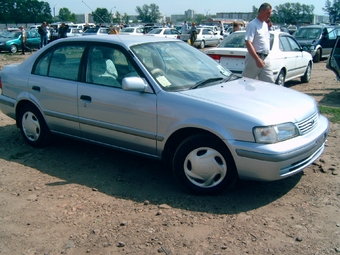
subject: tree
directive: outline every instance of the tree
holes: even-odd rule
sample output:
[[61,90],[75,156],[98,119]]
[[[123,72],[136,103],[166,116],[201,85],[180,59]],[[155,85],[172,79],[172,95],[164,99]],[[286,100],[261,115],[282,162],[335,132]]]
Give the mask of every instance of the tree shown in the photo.
[[98,8],[93,12],[91,13],[95,22],[96,23],[100,24],[101,23],[105,23],[110,24],[112,21],[112,13],[109,13],[109,12],[107,8]]
[[155,4],[153,4],[147,5],[146,4],[141,7],[139,6],[136,7],[136,11],[138,14],[138,19],[145,23],[154,23],[158,21],[161,17],[161,12],[160,14],[159,7]]
[[322,8],[325,13],[327,13],[329,15],[329,19],[331,23],[338,23],[340,20],[340,4],[339,0],[335,1],[334,0],[333,6],[330,1],[331,0],[327,0],[325,3],[325,8]]
[[73,12],[72,14],[69,9],[65,7],[64,7],[60,9],[59,12],[58,16],[59,20],[63,21],[76,22],[77,18],[76,20],[76,16]]
[[0,22],[7,23],[5,24],[12,23],[16,24],[21,23],[39,23],[44,21],[51,22],[52,20],[51,10],[48,2],[46,2],[35,0],[0,0]]
[[273,13],[271,19],[274,23],[288,24],[307,23],[305,24],[311,23],[313,22],[313,18],[314,14],[313,13],[315,8],[314,5],[308,5],[297,3],[286,3],[277,6],[273,9]]

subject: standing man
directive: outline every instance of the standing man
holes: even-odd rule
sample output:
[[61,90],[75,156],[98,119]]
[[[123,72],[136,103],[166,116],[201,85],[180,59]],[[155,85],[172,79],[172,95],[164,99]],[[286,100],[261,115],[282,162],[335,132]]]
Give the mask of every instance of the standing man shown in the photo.
[[187,32],[188,28],[188,26],[187,21],[183,21],[185,22],[182,24],[181,30],[181,34],[185,34]]
[[41,48],[47,45],[48,40],[47,36],[48,34],[47,27],[47,23],[45,22],[44,21],[38,29],[38,33],[40,34],[41,44]]
[[256,79],[256,76],[260,80],[267,82],[274,83],[273,71],[272,71],[269,59],[267,57],[269,53],[270,49],[270,35],[268,27],[267,21],[271,15],[272,11],[271,5],[267,3],[263,3],[259,9],[257,18],[256,18],[249,23],[246,29],[246,34],[245,39],[248,52],[245,59],[245,67],[242,76],[245,77]]
[[194,44],[197,38],[197,32],[196,23],[194,22],[192,22],[192,24],[190,32],[190,43],[193,47],[194,45]]
[[29,47],[28,48],[26,44],[27,40],[27,33],[23,27],[23,26],[20,27],[21,33],[20,41],[21,40],[22,55],[25,55],[25,51],[27,51],[32,52],[32,51]]
[[68,25],[67,25],[63,22],[59,28],[58,31],[58,38],[67,38],[67,34],[69,27]]

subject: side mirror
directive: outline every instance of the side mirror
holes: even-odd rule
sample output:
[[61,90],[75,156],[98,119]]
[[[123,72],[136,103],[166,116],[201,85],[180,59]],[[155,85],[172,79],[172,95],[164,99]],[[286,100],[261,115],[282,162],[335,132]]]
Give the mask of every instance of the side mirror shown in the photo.
[[338,81],[340,81],[340,36],[338,36],[336,41],[334,45],[331,53],[328,59],[327,58],[326,68],[327,68],[333,71],[336,75]]

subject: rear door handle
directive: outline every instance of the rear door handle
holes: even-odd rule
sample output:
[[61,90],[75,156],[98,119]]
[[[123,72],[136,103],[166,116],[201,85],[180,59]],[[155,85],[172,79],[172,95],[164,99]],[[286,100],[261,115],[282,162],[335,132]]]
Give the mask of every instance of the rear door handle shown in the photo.
[[82,95],[81,94],[80,99],[83,100],[91,102],[91,100],[92,100],[90,96]]
[[38,86],[34,86],[33,85],[32,90],[40,92],[40,87]]

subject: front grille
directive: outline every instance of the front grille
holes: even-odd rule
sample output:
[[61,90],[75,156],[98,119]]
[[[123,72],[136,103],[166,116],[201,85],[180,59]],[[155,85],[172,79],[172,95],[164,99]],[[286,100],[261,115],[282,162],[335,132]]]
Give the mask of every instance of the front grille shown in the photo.
[[302,121],[297,123],[299,130],[301,135],[303,135],[310,132],[311,131],[317,126],[319,119],[319,114],[320,113],[316,112],[310,116]]

